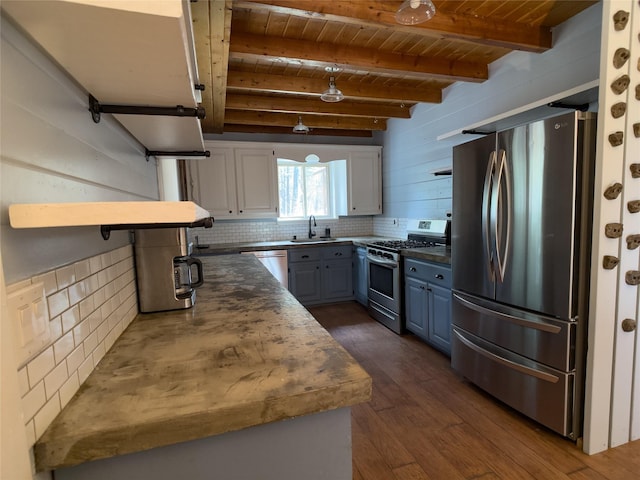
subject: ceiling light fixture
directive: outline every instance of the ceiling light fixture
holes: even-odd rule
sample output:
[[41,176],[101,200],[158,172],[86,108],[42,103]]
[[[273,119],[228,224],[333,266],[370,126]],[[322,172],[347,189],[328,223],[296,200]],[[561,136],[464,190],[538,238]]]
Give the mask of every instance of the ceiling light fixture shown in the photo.
[[[329,83],[329,88],[321,94],[321,100],[326,102],[333,103],[338,102],[344,99],[344,95],[336,86],[335,81],[335,77],[331,75]],[[325,71],[332,74],[341,71],[340,67],[335,66],[333,67],[326,67]]]
[[428,21],[435,15],[436,10],[432,0],[405,0],[395,14],[395,19],[397,23],[405,25],[414,25]]
[[338,102],[344,99],[344,96],[340,90],[336,88],[335,81],[335,77],[331,76],[329,83],[329,88],[322,93],[320,97],[322,101],[327,102],[333,103]]
[[298,117],[298,122],[293,128],[293,132],[296,133],[308,133],[310,129],[303,122],[301,116]]

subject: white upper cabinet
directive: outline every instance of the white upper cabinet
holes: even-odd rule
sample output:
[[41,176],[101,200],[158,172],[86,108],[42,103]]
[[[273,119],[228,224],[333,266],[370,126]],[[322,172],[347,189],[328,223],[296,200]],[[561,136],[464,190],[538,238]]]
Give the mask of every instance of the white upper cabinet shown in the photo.
[[235,150],[238,211],[240,216],[251,218],[264,217],[277,217],[278,213],[277,174],[277,165],[271,149],[257,148],[239,148]]
[[381,159],[380,151],[372,151],[351,151],[347,165],[348,193],[348,197],[349,211],[346,215],[365,215],[378,214],[382,213],[382,193],[381,170]]
[[348,150],[348,159],[336,162],[338,168],[334,180],[339,191],[337,198],[337,214],[341,216],[374,215],[382,213],[381,147],[359,147],[351,146]]
[[198,160],[187,160],[188,196],[210,212],[215,219],[233,219],[274,218],[278,216],[277,201],[277,168],[272,149],[268,147],[221,147],[206,145],[211,154],[209,158]]
[[[198,80],[191,24],[189,0],[137,1],[92,0],[61,0],[31,1],[2,0],[2,10],[39,45],[90,94],[104,105],[120,105],[197,108],[199,93],[194,89]],[[167,151],[203,150],[203,139],[199,119],[195,117],[113,114],[147,149]],[[93,121],[87,110],[87,122]]]

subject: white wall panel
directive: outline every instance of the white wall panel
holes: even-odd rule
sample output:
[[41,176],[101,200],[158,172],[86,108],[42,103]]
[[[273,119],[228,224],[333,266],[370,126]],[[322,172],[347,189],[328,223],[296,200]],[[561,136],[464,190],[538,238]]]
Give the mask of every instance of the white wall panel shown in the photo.
[[[442,105],[419,104],[413,107],[411,119],[390,119],[384,137],[383,164],[383,211],[385,216],[414,218],[421,217],[445,218],[446,212],[451,210],[451,189],[444,198],[440,192],[441,183],[423,181],[434,171],[451,165],[452,147],[456,144],[471,140],[476,136],[458,136],[438,142],[437,138],[441,135],[525,106],[598,79],[599,69],[599,49],[601,5],[596,5],[564,23],[554,31],[554,48],[542,54],[515,52],[495,62],[490,67],[489,81],[479,84],[456,83],[445,91]],[[422,196],[415,192],[426,192]],[[431,189],[437,190],[429,195]]]
[[98,228],[86,228],[15,230],[8,225],[8,205],[12,203],[140,200],[156,200],[159,196],[155,158],[148,162],[144,156],[144,148],[109,115],[103,115],[99,125],[93,122],[89,113],[86,93],[12,26],[6,18],[2,18],[1,67],[1,111],[2,127],[0,133],[0,222],[4,272],[6,281],[10,283],[73,261],[113,249],[128,242],[128,236],[122,232],[115,232],[109,241],[103,241]]

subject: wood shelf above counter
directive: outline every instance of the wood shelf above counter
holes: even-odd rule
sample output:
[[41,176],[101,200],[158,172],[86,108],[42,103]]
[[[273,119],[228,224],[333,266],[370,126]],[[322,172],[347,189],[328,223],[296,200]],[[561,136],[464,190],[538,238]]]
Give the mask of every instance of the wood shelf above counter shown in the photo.
[[[8,16],[39,45],[84,89],[103,104],[135,105],[165,107],[196,107],[201,93],[195,89],[198,79],[192,35],[190,7],[187,0],[167,0],[160,2],[115,2],[107,0],[41,1],[9,1],[2,1],[2,12]],[[200,120],[190,117],[113,115],[147,150],[162,151],[200,151],[204,149]],[[87,111],[87,121],[91,122],[91,116]]]
[[134,225],[151,224],[191,224],[210,217],[210,213],[193,202],[185,201],[133,201],[131,202],[91,202],[69,203],[15,204],[9,206],[9,213],[10,223],[13,228],[32,228],[130,224]]

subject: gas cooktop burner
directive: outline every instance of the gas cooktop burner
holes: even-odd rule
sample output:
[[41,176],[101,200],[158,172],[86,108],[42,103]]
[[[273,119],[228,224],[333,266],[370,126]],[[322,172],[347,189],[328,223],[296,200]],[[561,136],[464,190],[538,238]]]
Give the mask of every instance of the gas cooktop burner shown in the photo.
[[384,248],[397,250],[406,249],[417,248],[432,247],[437,245],[436,243],[431,241],[409,240],[393,240],[389,241],[377,241],[372,243],[373,246],[382,247]]

